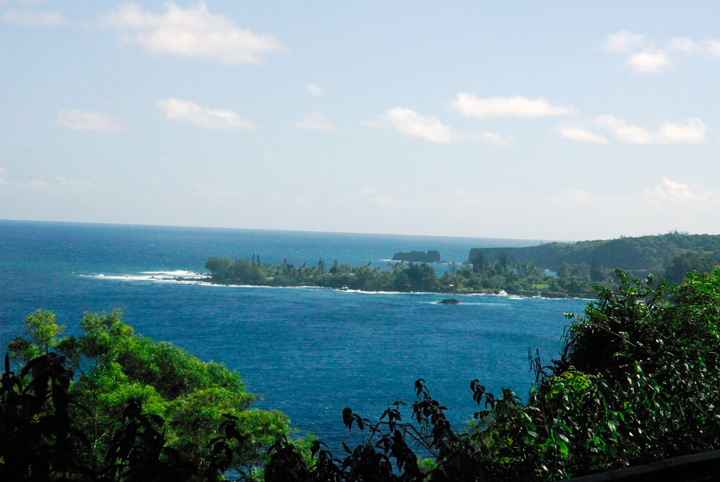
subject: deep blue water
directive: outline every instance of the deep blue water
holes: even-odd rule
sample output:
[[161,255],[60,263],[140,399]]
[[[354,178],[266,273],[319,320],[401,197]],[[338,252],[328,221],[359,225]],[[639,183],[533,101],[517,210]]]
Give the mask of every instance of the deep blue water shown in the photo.
[[449,420],[460,426],[476,411],[468,384],[476,377],[494,393],[507,386],[524,398],[532,380],[527,357],[528,349],[538,349],[546,361],[557,355],[566,321],[563,312],[581,313],[587,301],[532,299],[492,296],[460,296],[461,305],[438,305],[443,296],[434,294],[363,293],[301,288],[227,287],[160,281],[161,273],[180,271],[202,272],[205,260],[212,255],[242,258],[257,254],[263,262],[277,264],[285,258],[293,264],[337,261],[355,266],[369,262],[383,267],[396,251],[437,249],[446,260],[465,261],[470,248],[485,246],[524,246],[533,241],[457,238],[101,225],[0,221],[0,342],[3,346],[22,326],[22,318],[36,309],[52,309],[70,334],[76,330],[83,313],[122,309],[125,321],[140,334],[179,345],[204,360],[214,359],[240,371],[249,390],[263,397],[258,407],[279,409],[288,414],[299,432],[312,432],[334,445],[347,434],[340,417],[345,405],[364,416],[376,419],[393,400],[414,401],[413,380],[424,377],[433,395],[449,408]]

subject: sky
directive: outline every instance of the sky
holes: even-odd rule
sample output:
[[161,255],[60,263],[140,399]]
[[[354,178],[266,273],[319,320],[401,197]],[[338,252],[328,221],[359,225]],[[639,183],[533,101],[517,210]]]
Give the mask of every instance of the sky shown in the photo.
[[422,1],[192,1],[127,3],[120,1],[0,0],[0,219],[560,240],[586,240],[680,232],[720,234],[720,11],[715,1],[590,1],[578,2]]

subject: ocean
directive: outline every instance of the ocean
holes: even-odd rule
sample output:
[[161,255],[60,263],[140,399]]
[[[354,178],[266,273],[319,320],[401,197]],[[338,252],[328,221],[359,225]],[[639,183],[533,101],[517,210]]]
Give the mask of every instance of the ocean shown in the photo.
[[471,397],[470,382],[476,378],[493,393],[506,386],[525,399],[534,377],[529,369],[528,350],[539,350],[544,361],[557,357],[564,328],[569,324],[564,312],[581,314],[587,300],[534,299],[484,295],[457,296],[460,305],[437,304],[445,296],[431,293],[364,293],[315,288],[226,287],[167,279],[204,272],[204,263],[210,255],[244,259],[257,254],[263,263],[315,264],[322,258],[327,266],[336,261],[354,266],[369,263],[386,268],[394,252],[437,249],[444,260],[465,261],[471,247],[528,246],[540,241],[329,233],[4,221],[0,221],[0,345],[22,330],[22,318],[38,309],[53,310],[68,334],[76,333],[84,312],[108,312],[118,308],[136,333],[180,346],[201,359],[219,361],[240,372],[248,390],[262,397],[255,406],[286,412],[298,433],[313,433],[333,447],[350,438],[340,416],[346,405],[364,417],[376,419],[396,400],[414,402],[414,380],[424,378],[432,395],[448,408],[448,417],[455,428],[461,428],[477,409]]

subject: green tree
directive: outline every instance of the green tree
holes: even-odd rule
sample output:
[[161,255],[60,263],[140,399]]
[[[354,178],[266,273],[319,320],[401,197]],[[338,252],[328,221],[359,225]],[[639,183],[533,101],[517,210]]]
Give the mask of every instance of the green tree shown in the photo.
[[[263,465],[266,449],[277,437],[289,433],[289,420],[279,412],[250,409],[255,397],[246,392],[239,374],[216,362],[203,362],[176,346],[137,335],[122,320],[118,311],[107,315],[86,314],[81,323],[82,336],[57,339],[61,331],[54,321],[54,317],[34,315],[26,318],[27,338],[17,337],[9,348],[20,347],[25,351],[12,353],[19,360],[48,346],[54,346],[69,362],[78,375],[68,389],[75,402],[68,409],[75,431],[82,433],[87,444],[78,446],[77,459],[81,465],[97,475],[111,462],[117,434],[129,423],[144,423],[145,428],[137,433],[150,435],[162,425],[162,446],[176,455],[178,464],[193,467],[193,475],[184,480],[216,480],[220,473],[232,467],[239,469]],[[226,416],[238,420],[238,436],[230,446],[230,454],[219,463],[212,442],[222,437],[221,426]],[[143,408],[140,415],[129,418],[126,411],[133,403]],[[43,330],[36,329],[41,317]]]
[[485,258],[484,254],[480,253],[478,253],[472,258],[471,262],[473,269],[473,271],[477,273],[478,272],[485,269],[486,265]]
[[695,251],[687,251],[672,258],[665,271],[664,276],[670,283],[676,285],[680,284],[685,277],[690,272],[695,271],[699,273],[711,273],[715,267],[714,263],[702,254]]
[[226,257],[221,257],[211,256],[207,261],[205,265],[206,269],[210,270],[211,278],[214,282],[222,283],[226,280],[231,263],[230,259]]
[[48,353],[58,342],[57,337],[62,331],[64,327],[57,324],[55,314],[50,311],[42,311],[38,310],[24,318],[24,323],[29,339],[16,335],[9,344],[8,348],[12,353],[13,359],[27,363],[32,359]]

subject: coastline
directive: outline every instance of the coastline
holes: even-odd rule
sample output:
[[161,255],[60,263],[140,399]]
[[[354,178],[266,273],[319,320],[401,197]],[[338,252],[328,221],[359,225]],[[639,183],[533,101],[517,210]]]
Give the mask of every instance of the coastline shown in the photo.
[[[527,300],[525,299],[562,300],[581,300],[592,301],[598,299],[585,296],[561,296],[533,295],[521,292],[514,292],[501,289],[497,290],[463,291],[409,291],[387,290],[371,290],[340,288],[329,286],[323,286],[315,284],[286,284],[282,285],[220,282],[212,281],[210,273],[200,273],[183,270],[142,272],[138,274],[82,274],[78,276],[107,280],[144,282],[172,283],[237,288],[299,289],[308,290],[329,290],[340,292],[374,295],[386,294],[455,296],[482,297],[489,296],[501,298]],[[179,273],[186,273],[188,276],[178,276]]]

